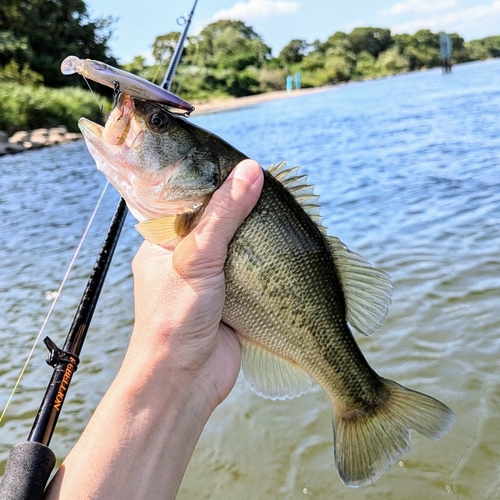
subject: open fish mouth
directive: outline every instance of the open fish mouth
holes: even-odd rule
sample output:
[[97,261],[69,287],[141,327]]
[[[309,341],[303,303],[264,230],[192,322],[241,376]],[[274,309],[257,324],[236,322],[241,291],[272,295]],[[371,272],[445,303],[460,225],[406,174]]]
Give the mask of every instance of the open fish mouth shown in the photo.
[[129,156],[132,149],[140,147],[144,138],[144,133],[132,116],[122,113],[120,109],[115,108],[104,127],[85,118],[79,119],[79,127],[85,139],[88,149],[95,161],[98,169],[104,174],[125,200],[132,214],[137,220],[142,221],[170,214],[177,214],[196,209],[205,201],[196,198],[189,200],[170,200],[169,178],[182,166],[184,158],[181,158],[167,169],[155,172],[146,172],[135,167]]

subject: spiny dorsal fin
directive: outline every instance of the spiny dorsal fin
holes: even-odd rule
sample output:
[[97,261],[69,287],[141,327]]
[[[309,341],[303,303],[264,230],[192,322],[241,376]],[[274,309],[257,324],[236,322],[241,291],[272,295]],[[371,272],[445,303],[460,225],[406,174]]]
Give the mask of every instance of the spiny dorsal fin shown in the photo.
[[257,394],[268,399],[276,400],[290,399],[301,395],[310,390],[312,385],[311,378],[301,369],[297,365],[293,364],[281,357],[275,355],[260,345],[253,343],[242,337],[238,337],[242,346],[242,367],[243,373],[247,382],[253,391]]
[[307,183],[308,175],[298,175],[300,167],[296,166],[291,168],[287,167],[286,162],[283,161],[277,165],[272,165],[268,168],[268,172],[282,184],[295,198],[304,210],[316,224],[322,232],[326,235],[326,229],[322,225],[322,218],[320,214],[320,206],[318,202],[319,196],[314,194],[314,186]]
[[338,269],[346,301],[346,313],[348,322],[361,333],[368,335],[380,328],[385,321],[391,301],[392,289],[392,284],[387,274],[374,268],[359,255],[351,251],[337,238],[327,236],[327,230],[321,223],[320,208],[318,201],[318,196],[314,195],[314,186],[307,184],[307,175],[298,176],[299,167],[287,168],[285,161],[275,165],[271,165],[268,170],[286,189],[292,193],[305,211],[317,225],[326,237],[335,259],[335,263]]
[[348,322],[361,333],[368,335],[380,328],[385,321],[391,301],[392,289],[392,284],[388,275],[384,272],[374,268],[358,254],[349,250],[338,238],[328,236],[327,240],[334,257],[344,293],[346,304],[346,313]]
[[178,237],[186,236],[195,223],[199,220],[202,212],[199,208],[193,211],[148,220],[140,222],[135,226],[136,230],[149,242],[155,244],[164,244]]

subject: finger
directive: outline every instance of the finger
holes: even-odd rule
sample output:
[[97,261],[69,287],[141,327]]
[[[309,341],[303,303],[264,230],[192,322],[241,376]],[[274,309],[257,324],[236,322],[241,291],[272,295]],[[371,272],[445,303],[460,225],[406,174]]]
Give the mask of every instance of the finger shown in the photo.
[[189,269],[200,266],[211,267],[222,269],[226,256],[227,246],[238,228],[249,214],[259,199],[263,184],[263,171],[259,164],[252,160],[244,160],[236,166],[223,184],[213,195],[198,226],[179,244],[173,257],[176,269],[182,268]]
[[253,160],[245,160],[238,164],[221,187],[215,192],[206,209],[203,217],[195,232],[199,240],[203,239],[212,240],[215,234],[222,243],[227,246],[238,228],[251,211],[257,202],[261,192],[263,183],[263,171],[259,164]]

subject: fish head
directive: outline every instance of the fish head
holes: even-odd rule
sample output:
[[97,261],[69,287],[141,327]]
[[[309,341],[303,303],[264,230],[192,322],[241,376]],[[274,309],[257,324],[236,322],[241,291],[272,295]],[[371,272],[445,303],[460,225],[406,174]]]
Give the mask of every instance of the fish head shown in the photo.
[[122,93],[117,96],[115,105],[104,127],[84,118],[80,119],[79,125],[91,154],[96,162],[97,167],[124,198],[131,212],[140,222],[171,215],[193,212],[207,203],[211,195],[222,183],[219,157],[208,144],[205,131],[189,123],[185,119],[166,110],[162,103],[137,99]]

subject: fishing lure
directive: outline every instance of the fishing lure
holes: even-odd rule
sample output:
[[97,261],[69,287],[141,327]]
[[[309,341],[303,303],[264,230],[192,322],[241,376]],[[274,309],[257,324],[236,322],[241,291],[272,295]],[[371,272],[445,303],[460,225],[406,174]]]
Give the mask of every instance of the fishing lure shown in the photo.
[[162,103],[169,107],[182,110],[188,115],[195,109],[191,104],[165,89],[149,81],[131,73],[121,70],[102,62],[88,59],[81,59],[75,56],[67,56],[61,64],[61,70],[63,74],[68,75],[77,73],[93,81],[110,87],[136,98],[155,101]]

